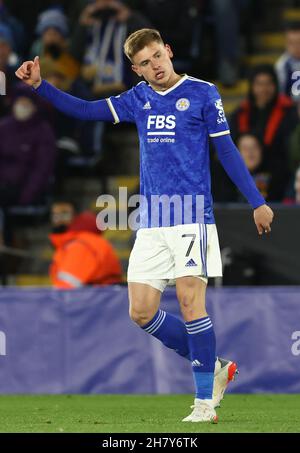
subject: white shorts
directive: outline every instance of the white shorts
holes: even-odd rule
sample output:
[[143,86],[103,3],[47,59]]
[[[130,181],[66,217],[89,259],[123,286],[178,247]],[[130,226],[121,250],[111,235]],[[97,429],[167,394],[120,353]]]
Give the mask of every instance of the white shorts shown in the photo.
[[138,230],[135,242],[129,259],[128,274],[127,278],[128,282],[146,283],[163,292],[165,288],[168,284],[174,284],[176,278],[187,276],[193,276],[202,278],[206,283],[208,277],[218,277],[222,276],[222,267],[220,250],[216,224],[186,224],[169,227],[151,228],[143,228]]

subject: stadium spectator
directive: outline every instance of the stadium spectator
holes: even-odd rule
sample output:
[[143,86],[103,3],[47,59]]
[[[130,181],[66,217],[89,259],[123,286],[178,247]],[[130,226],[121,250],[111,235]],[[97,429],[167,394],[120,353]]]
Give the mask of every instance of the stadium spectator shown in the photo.
[[24,55],[24,50],[25,34],[23,24],[12,15],[10,13],[5,4],[3,0],[0,0],[0,23],[6,25],[10,30],[12,35],[13,43],[14,41],[14,46],[13,50],[19,55]]
[[300,166],[299,166],[296,171],[294,178],[292,192],[293,192],[291,196],[287,196],[283,201],[284,204],[289,205],[300,205]]
[[[249,133],[246,133],[239,136],[236,142],[236,144],[247,167],[255,182],[256,186],[264,198],[272,201],[272,186],[277,184],[277,180],[280,175],[276,179],[275,176],[265,169],[263,165],[263,145],[257,136]],[[212,177],[213,187],[218,186],[214,191],[214,200],[220,202],[246,202],[245,198],[242,195],[234,186],[221,167],[220,162],[213,162],[212,167]]]
[[26,205],[39,203],[49,188],[49,183],[53,173],[56,151],[54,135],[52,129],[40,114],[36,94],[22,83],[15,90],[11,114],[0,121],[0,206],[8,207],[14,205]]
[[[17,81],[15,75],[16,65],[12,62],[15,60],[13,52],[14,42],[12,33],[10,29],[7,25],[0,23],[0,70],[5,76],[5,88],[4,92],[1,92],[0,98],[0,117],[5,115],[9,113],[12,95],[13,93],[13,88]],[[4,78],[1,78],[2,83]],[[1,91],[3,87],[1,85]],[[2,95],[6,93],[6,96]]]
[[132,73],[130,66],[123,54],[123,45],[127,36],[132,32],[150,24],[140,13],[133,11],[120,1],[116,0],[96,0],[85,7],[80,14],[79,25],[74,32],[72,43],[73,54],[79,61],[83,63],[82,74],[86,81],[90,84],[91,90],[95,97],[105,97],[122,91],[126,88],[131,86],[133,82]]
[[33,43],[30,53],[33,59],[38,54],[41,58],[42,68],[50,64],[55,65],[57,70],[61,71],[64,74],[67,85],[71,83],[78,77],[80,68],[78,63],[71,55],[68,50],[68,43],[67,39],[69,31],[67,18],[60,9],[52,8],[44,11],[39,15],[36,30],[36,32],[39,38]]
[[244,133],[251,133],[257,135],[262,142],[264,147],[263,157],[263,165],[266,170],[272,173],[277,171],[279,167],[281,171],[281,179],[273,193],[274,200],[282,200],[286,187],[286,182],[288,178],[288,141],[291,133],[297,125],[298,121],[297,110],[290,98],[282,94],[279,94],[277,76],[272,66],[268,65],[261,65],[254,68],[250,78],[250,82],[248,98],[244,100],[238,108],[233,114],[230,120],[230,125],[233,138],[236,140],[238,136]]
[[55,251],[50,269],[50,275],[54,287],[64,289],[77,288],[86,285],[104,285],[121,283],[122,277],[121,265],[117,256],[111,244],[105,239],[101,235],[96,225],[96,216],[92,213],[88,211],[77,214],[75,205],[71,202],[61,200],[53,204],[51,210],[52,232],[50,239],[55,248]]
[[[264,171],[263,166],[263,148],[262,144],[256,136],[252,134],[242,134],[238,139],[236,144],[247,167],[255,182],[256,186],[264,198],[269,199],[269,195],[270,185],[272,175],[268,172]],[[247,201],[241,197],[239,193],[238,201]]]
[[[287,25],[285,34],[286,44],[286,48],[284,53],[280,57],[275,64],[275,68],[279,82],[280,91],[286,95],[291,97],[296,100],[300,100],[299,83],[298,84],[298,90],[292,89],[293,84],[297,81],[292,76],[295,71],[300,71],[300,22],[292,22]],[[299,76],[296,78],[299,79]]]
[[69,0],[3,0],[7,8],[14,17],[23,25],[25,32],[25,38],[23,43],[25,48],[25,55],[28,55],[30,48],[32,44],[36,38],[35,30],[39,14],[43,11],[49,8],[59,7],[69,16],[70,12],[74,13],[73,12],[74,8],[74,3]]
[[[300,163],[300,123],[298,123],[296,127],[291,134],[289,142],[289,151],[288,156],[289,168],[293,176]],[[298,103],[297,108],[299,120],[300,120],[300,103]]]

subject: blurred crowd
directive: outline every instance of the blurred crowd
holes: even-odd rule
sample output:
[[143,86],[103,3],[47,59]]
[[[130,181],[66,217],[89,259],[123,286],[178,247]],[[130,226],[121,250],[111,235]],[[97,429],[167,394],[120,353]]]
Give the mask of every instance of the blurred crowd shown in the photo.
[[[6,96],[0,96],[1,137],[0,152],[1,166],[0,201],[5,210],[10,205],[40,203],[49,191],[59,186],[69,164],[80,157],[79,163],[90,159],[96,165],[103,160],[103,147],[106,125],[99,123],[88,123],[68,118],[34,96],[31,91],[21,87],[13,72],[21,61],[40,55],[42,76],[57,87],[81,98],[93,100],[116,94],[131,87],[137,81],[123,53],[123,43],[127,36],[136,29],[149,26],[159,28],[166,42],[170,42],[174,50],[174,64],[177,71],[190,73],[201,78],[209,77],[224,86],[235,86],[243,70],[240,63],[242,52],[251,52],[251,30],[243,25],[243,16],[260,12],[260,2],[245,0],[189,0],[185,2],[178,0],[91,0],[27,2],[0,0],[0,69],[6,76]],[[263,65],[253,68],[249,76],[249,94],[229,119],[232,134],[254,179],[268,201],[280,201],[292,197],[294,192],[293,179],[300,160],[298,143],[300,131],[299,125],[297,81],[292,78],[294,73],[300,69],[300,24],[289,23],[286,33],[286,50],[274,66]],[[215,201],[239,201],[240,197],[212,157]],[[210,30],[215,55],[209,70],[204,69],[206,34]]]
[[[295,76],[300,69],[300,23],[289,22],[285,30],[285,50],[274,66],[263,64],[249,69],[242,64],[242,56],[253,53],[254,32],[253,23],[265,20],[263,2],[256,0],[87,0],[62,1],[40,0],[0,0],[0,71],[6,75],[5,95],[0,95],[0,222],[3,232],[2,242],[10,244],[9,214],[12,207],[46,205],[53,194],[60,194],[63,179],[72,165],[99,169],[99,176],[108,173],[113,163],[107,165],[105,155],[105,138],[111,126],[94,122],[88,123],[67,117],[39,98],[15,78],[15,70],[22,61],[40,56],[42,77],[64,91],[84,99],[93,100],[120,93],[136,83],[137,79],[123,53],[123,43],[128,35],[139,28],[152,27],[159,29],[165,41],[171,44],[174,54],[174,64],[176,71],[215,81],[218,86],[235,87],[240,77],[249,79],[249,93],[228,119],[233,138],[257,186],[267,201],[300,204],[300,72]],[[222,170],[212,150],[211,162],[214,200],[218,202],[245,202]]]

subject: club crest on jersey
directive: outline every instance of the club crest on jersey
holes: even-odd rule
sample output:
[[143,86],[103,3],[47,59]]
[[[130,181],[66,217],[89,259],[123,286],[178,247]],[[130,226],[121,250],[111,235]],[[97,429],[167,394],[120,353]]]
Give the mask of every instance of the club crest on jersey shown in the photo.
[[225,123],[226,121],[225,113],[224,110],[223,106],[222,101],[223,100],[219,99],[215,101],[215,106],[218,111],[218,117],[217,122],[218,124]]
[[177,110],[182,111],[184,111],[188,109],[190,105],[190,101],[186,98],[182,98],[178,100],[177,99],[176,106]]

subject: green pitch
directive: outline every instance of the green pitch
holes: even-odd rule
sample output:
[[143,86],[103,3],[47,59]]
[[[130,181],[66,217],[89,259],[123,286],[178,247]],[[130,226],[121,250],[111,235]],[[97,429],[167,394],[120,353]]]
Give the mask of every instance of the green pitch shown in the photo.
[[193,398],[189,395],[157,396],[93,395],[57,395],[53,396],[0,396],[0,433],[17,432],[38,432],[42,433],[77,432],[95,433],[132,432],[154,433],[161,432],[191,432],[300,432],[300,395],[228,395],[224,398],[222,406],[218,411],[219,421],[218,425],[179,422],[189,413]]

